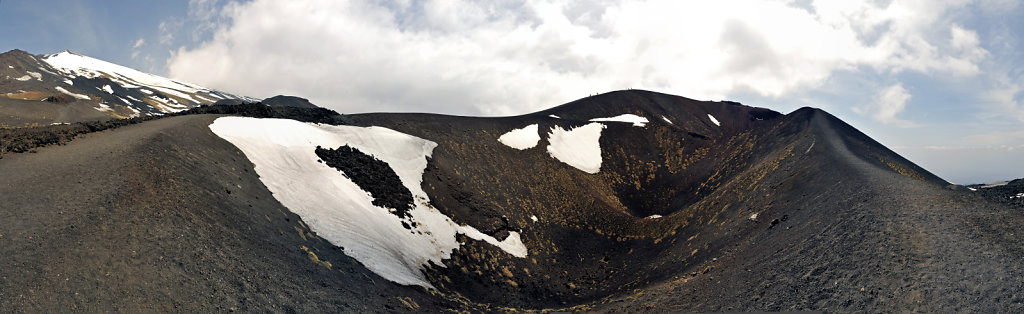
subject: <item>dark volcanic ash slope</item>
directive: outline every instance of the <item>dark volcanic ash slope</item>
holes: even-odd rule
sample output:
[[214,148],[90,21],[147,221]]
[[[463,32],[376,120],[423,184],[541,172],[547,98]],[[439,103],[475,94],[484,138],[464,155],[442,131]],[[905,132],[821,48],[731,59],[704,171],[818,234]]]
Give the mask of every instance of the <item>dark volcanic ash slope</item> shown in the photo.
[[[848,309],[941,309],[949,305],[1009,304],[1021,287],[1001,281],[1019,274],[1020,263],[1007,259],[1018,253],[1019,244],[995,236],[1000,230],[1012,235],[1016,225],[989,220],[990,215],[1020,221],[1019,214],[944,188],[948,183],[912,163],[822,110],[806,108],[786,115],[727,102],[700,102],[680,97],[642,91],[622,91],[591,97],[528,116],[489,119],[406,114],[367,114],[342,117],[345,123],[383,126],[438,142],[422,184],[437,207],[454,219],[500,237],[510,231],[521,231],[530,256],[519,260],[485,244],[468,241],[443,268],[432,268],[429,276],[438,288],[455,291],[478,302],[530,308],[571,306],[639,310],[650,304],[661,310]],[[560,162],[547,154],[548,130],[586,125],[591,119],[632,113],[650,120],[646,127],[608,121],[600,139],[602,163],[599,173],[589,174]],[[538,123],[542,139],[535,148],[514,150],[496,141],[504,132]],[[959,249],[982,246],[997,253],[981,259]],[[970,282],[980,293],[964,290],[955,281]],[[946,275],[942,267],[954,267],[964,272]]]
[[[945,187],[949,184],[908,161],[822,110],[804,108],[786,115],[729,102],[706,102],[634,89],[589,97],[541,112],[515,117],[479,118],[421,114],[360,114],[308,120],[355,126],[381,126],[434,142],[421,185],[433,209],[499,240],[518,233],[528,252],[519,258],[487,243],[459,235],[460,244],[441,265],[424,265],[425,278],[436,290],[393,284],[367,269],[340,249],[315,235],[300,218],[276,201],[243,153],[207,129],[216,116],[190,116],[162,119],[86,136],[66,146],[43,148],[38,153],[6,156],[1,163],[0,194],[10,199],[0,207],[0,268],[29,270],[6,274],[0,282],[0,308],[55,311],[67,308],[149,310],[269,309],[317,311],[380,311],[458,309],[481,311],[540,309],[623,311],[861,310],[874,311],[1021,311],[1024,221],[1020,211]],[[587,173],[554,157],[547,151],[557,130],[596,129],[591,119],[627,114],[648,119],[644,127],[625,122],[599,122],[600,168]],[[383,158],[365,154],[329,171],[360,168],[368,178],[379,173],[378,184],[395,181],[377,162]],[[539,140],[533,148],[515,149],[497,140],[508,132],[536,124]],[[371,196],[378,192],[372,179],[358,184]],[[307,158],[320,158],[312,143]]]
[[82,136],[64,146],[44,147],[34,154],[9,154],[0,159],[0,265],[0,312],[62,312],[78,310],[93,312],[219,312],[236,311],[325,312],[388,312],[453,305],[443,300],[434,300],[420,288],[395,285],[369,271],[333,245],[314,234],[300,218],[279,204],[261,183],[244,154],[209,131],[208,126],[218,115],[196,115],[161,119]]

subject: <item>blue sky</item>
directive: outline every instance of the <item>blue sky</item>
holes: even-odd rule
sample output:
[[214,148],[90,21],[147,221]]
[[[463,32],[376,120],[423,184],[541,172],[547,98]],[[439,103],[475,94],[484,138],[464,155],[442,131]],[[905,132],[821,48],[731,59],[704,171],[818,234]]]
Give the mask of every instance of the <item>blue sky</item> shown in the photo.
[[492,116],[528,113],[596,93],[636,87],[706,100],[734,100],[787,113],[804,105],[825,109],[945,179],[958,183],[986,182],[1024,177],[1024,78],[1021,35],[1024,30],[1024,7],[1014,0],[911,0],[867,1],[785,0],[683,1],[661,0],[627,1],[302,0],[276,1],[181,0],[177,1],[7,0],[0,2],[0,27],[5,33],[0,50],[20,49],[41,55],[67,50],[204,86],[261,98],[281,94],[298,95],[341,112],[410,111]]

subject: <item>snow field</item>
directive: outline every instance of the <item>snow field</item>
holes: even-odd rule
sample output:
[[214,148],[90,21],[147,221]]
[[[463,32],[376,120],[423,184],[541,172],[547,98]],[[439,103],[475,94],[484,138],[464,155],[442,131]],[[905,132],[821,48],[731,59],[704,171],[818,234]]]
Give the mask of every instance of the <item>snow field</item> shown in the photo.
[[650,121],[646,118],[632,114],[623,114],[618,116],[613,117],[599,118],[590,119],[589,121],[594,122],[618,122],[633,123],[634,126],[639,127],[644,127]]
[[[429,198],[420,186],[427,161],[436,143],[385,128],[320,125],[284,119],[264,119],[237,117],[221,117],[209,126],[213,132],[238,147],[254,165],[260,179],[283,205],[302,217],[312,230],[335,245],[343,247],[346,254],[358,260],[373,272],[396,283],[434,288],[422,275],[422,268],[429,260],[440,266],[460,244],[455,237],[458,233],[495,245],[515,257],[526,257],[527,249],[516,232],[511,232],[506,239],[499,241],[469,226],[460,226],[429,204]],[[332,148],[348,145],[385,162],[391,167],[414,196],[414,207],[407,222],[414,226],[410,231],[402,226],[402,219],[383,208],[372,205],[372,197],[340,172],[320,162],[314,151],[317,145]]]
[[550,131],[548,135],[549,145],[547,148],[548,154],[562,162],[588,173],[593,174],[599,172],[602,161],[600,143],[601,131],[607,126],[596,122],[568,130],[563,129],[559,126],[554,126]]
[[156,87],[171,88],[190,93],[194,93],[205,89],[201,87],[189,84],[185,84],[162,77],[142,72],[137,70],[100,60],[80,55],[65,51],[65,52],[47,56],[41,60],[66,73],[88,77],[96,77],[106,73],[112,80],[128,81],[125,83],[135,83],[139,85],[143,85]]

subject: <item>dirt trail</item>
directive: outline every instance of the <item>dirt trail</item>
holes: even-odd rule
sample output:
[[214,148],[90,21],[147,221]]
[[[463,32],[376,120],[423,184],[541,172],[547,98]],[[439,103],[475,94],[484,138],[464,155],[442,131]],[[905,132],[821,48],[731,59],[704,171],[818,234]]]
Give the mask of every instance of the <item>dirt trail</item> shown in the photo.
[[210,132],[208,126],[217,116],[193,115],[155,120],[83,136],[65,146],[42,147],[35,153],[6,155],[0,164],[0,312],[67,312],[78,310],[89,312],[226,312],[230,311],[331,312],[359,312],[407,309],[407,302],[427,304],[421,290],[395,285],[371,273],[333,245],[315,235],[298,218],[277,202],[256,176],[249,161],[235,147]]
[[1008,302],[1013,305],[1011,312],[1017,312],[1024,308],[1024,284],[1021,280],[1024,270],[1020,257],[1024,249],[1024,231],[1021,214],[985,203],[973,202],[968,197],[957,197],[954,192],[933,184],[922,184],[917,180],[871,164],[852,153],[820,112],[812,121],[822,132],[835,153],[844,158],[845,162],[862,173],[868,182],[865,186],[877,191],[879,206],[865,206],[865,210],[881,228],[892,243],[901,247],[892,249],[879,249],[877,253],[893,253],[890,260],[900,262],[888,266],[897,268],[893,280],[904,280],[894,293],[901,304],[898,308],[929,311],[961,311],[1004,312],[1011,309],[1000,306]]

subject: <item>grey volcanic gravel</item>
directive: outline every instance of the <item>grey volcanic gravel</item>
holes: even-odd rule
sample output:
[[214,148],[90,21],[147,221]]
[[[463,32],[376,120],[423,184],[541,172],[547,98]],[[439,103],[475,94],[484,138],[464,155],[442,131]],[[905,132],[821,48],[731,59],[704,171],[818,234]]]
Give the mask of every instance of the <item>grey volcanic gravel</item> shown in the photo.
[[83,136],[65,146],[39,148],[39,153],[6,155],[0,166],[0,312],[67,312],[77,310],[92,312],[168,312],[283,311],[287,312],[390,311],[411,310],[410,305],[430,307],[423,289],[396,285],[373,274],[306,228],[299,218],[279,204],[257,178],[249,161],[233,146],[212,134],[207,127],[217,116],[197,115],[167,118]]
[[[796,190],[826,190],[822,195],[841,196],[835,199],[814,198],[789,210],[789,219],[756,238],[737,244],[703,267],[711,270],[654,285],[638,296],[619,297],[597,308],[609,312],[658,310],[686,311],[787,310],[863,311],[875,312],[895,310],[921,312],[1024,312],[1024,215],[1019,211],[986,201],[968,193],[951,191],[939,185],[929,185],[866,162],[851,152],[822,115],[813,118],[814,127],[819,129],[836,158],[830,173],[822,173]],[[845,209],[837,211],[814,211],[828,207]],[[770,219],[755,223],[767,229]],[[820,182],[829,186],[814,186]]]

